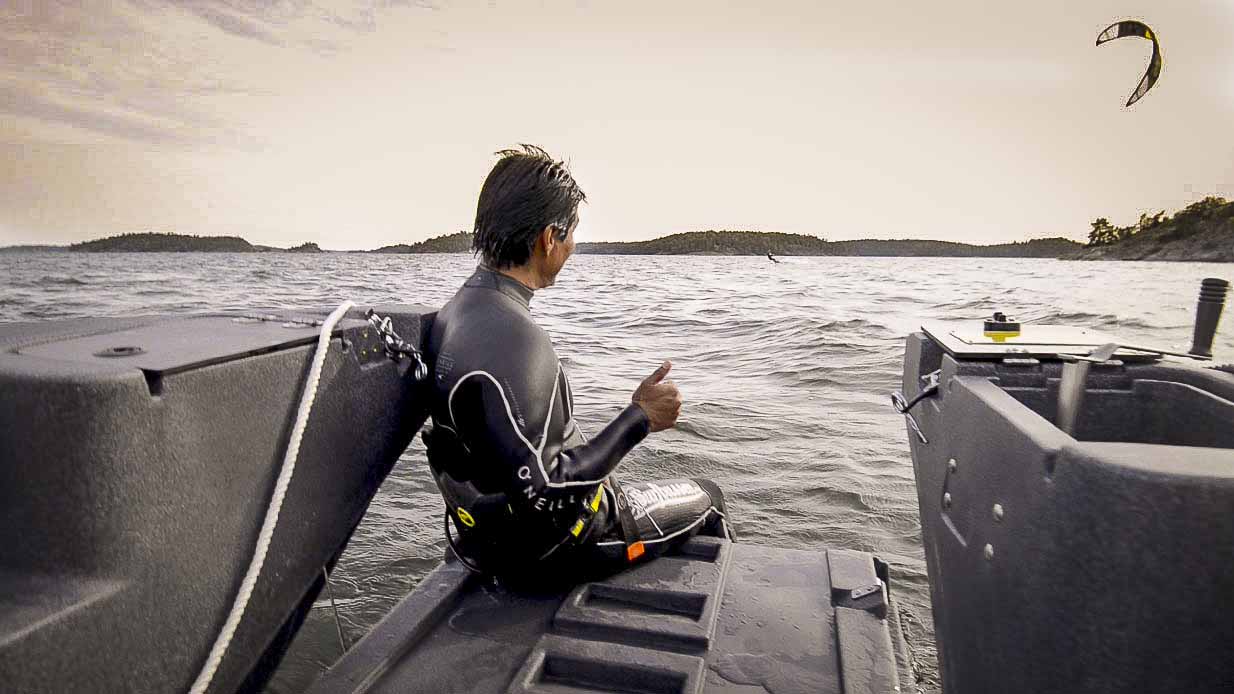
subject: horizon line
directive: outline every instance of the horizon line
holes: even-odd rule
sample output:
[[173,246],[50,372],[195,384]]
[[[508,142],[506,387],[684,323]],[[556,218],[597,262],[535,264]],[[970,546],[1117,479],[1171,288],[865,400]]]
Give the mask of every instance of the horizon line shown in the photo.
[[[687,231],[677,231],[647,239],[618,241],[614,240],[597,240],[577,241],[578,246],[593,244],[615,244],[628,245],[653,242],[676,235],[713,232],[732,233],[776,234],[810,238],[826,243],[885,242],[923,242],[952,244],[960,246],[983,247],[1029,243],[1035,241],[1060,239],[1084,245],[1084,242],[1065,235],[1043,236],[1021,240],[978,243],[929,238],[901,237],[876,238],[870,237],[851,239],[831,239],[814,234],[743,229],[698,229]],[[161,235],[205,239],[230,238],[241,240],[254,247],[286,250],[310,244],[317,246],[323,252],[373,252],[383,248],[414,245],[463,233],[470,234],[474,232],[462,230],[414,241],[405,241],[383,245],[375,248],[322,248],[317,241],[304,241],[284,248],[261,243],[255,243],[237,234],[194,234],[175,232],[149,231],[120,232],[84,241],[39,243],[19,243],[0,246],[0,250],[33,247],[68,249],[72,247],[125,236]]]

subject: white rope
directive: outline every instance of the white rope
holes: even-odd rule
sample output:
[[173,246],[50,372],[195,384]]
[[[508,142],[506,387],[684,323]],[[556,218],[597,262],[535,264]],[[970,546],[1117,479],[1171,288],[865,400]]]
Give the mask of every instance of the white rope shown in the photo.
[[196,680],[190,690],[190,694],[204,694],[212,680],[243,616],[262,569],[297,460],[301,441],[315,398],[331,335],[336,324],[355,303],[347,301],[334,310],[322,325],[308,378],[301,396],[298,412],[271,500],[259,534],[253,557],[235,599],[231,610]]

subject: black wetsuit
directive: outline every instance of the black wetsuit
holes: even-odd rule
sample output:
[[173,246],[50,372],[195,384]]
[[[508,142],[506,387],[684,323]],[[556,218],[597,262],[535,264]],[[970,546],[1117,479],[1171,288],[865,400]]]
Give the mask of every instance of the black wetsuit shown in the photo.
[[575,422],[571,386],[546,332],[532,321],[529,306],[533,291],[507,275],[480,267],[436,316],[427,346],[434,363],[432,427],[425,435],[430,465],[466,555],[487,570],[498,573],[529,568],[550,557],[590,561],[611,557],[625,561],[629,543],[641,540],[648,556],[708,525],[723,522],[723,500],[718,488],[708,481],[686,479],[615,485],[629,501],[630,513],[619,513],[613,482],[607,480],[623,456],[649,434],[649,421],[640,407],[632,403],[588,441]]

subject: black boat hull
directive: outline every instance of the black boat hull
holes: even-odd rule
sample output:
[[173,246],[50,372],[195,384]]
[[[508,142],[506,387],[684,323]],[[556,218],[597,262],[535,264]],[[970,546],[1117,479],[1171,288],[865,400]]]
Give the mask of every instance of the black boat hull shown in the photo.
[[903,386],[906,400],[916,396],[937,369],[939,388],[908,412],[921,433],[910,432],[943,686],[948,694],[1071,692],[1228,692],[1234,684],[1234,429],[1234,375],[1178,364],[1116,362],[1092,368],[1074,438],[1055,426],[1061,363],[1047,358],[972,359],[950,354],[928,336],[919,332],[908,337]]
[[[0,687],[18,692],[185,692],[197,675],[226,616],[251,556],[280,466],[316,341],[320,316],[283,315],[262,317],[208,316],[20,324],[0,326],[0,547]],[[412,377],[384,354],[372,329],[354,312],[336,328],[324,365],[321,385],[271,547],[251,602],[209,690],[222,693],[259,685],[287,643],[280,635],[293,630],[320,585],[321,568],[339,555],[379,486],[425,418]],[[418,339],[426,310],[410,309],[395,314],[396,329]]]

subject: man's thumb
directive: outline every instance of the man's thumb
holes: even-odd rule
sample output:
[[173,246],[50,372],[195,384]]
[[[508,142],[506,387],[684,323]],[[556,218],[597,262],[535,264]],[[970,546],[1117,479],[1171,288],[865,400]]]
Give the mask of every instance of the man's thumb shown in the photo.
[[656,384],[663,380],[669,372],[671,368],[671,362],[666,360],[647,378],[646,382],[650,384]]

